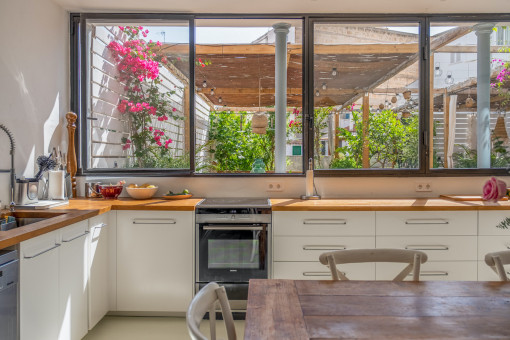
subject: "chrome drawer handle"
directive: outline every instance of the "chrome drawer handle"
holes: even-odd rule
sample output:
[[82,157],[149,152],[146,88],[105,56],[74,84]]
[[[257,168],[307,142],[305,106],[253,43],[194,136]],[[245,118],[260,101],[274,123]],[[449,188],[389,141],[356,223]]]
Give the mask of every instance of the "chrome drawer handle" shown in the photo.
[[[331,272],[303,272],[302,275],[306,277],[307,276],[325,276],[329,277],[331,276]],[[343,273],[344,275],[346,274],[344,273]]]
[[432,225],[436,224],[440,225],[438,224],[449,224],[449,221],[444,219],[409,219],[405,221],[405,224],[409,225],[424,224],[432,224]]
[[61,241],[65,242],[70,242],[74,240],[84,236],[88,234],[90,232],[88,231],[83,232],[85,233],[76,236],[70,239],[64,240]]
[[105,223],[102,223],[99,225],[93,227],[97,229],[105,227],[108,225]]
[[404,249],[411,250],[449,250],[449,247],[444,245],[409,245],[404,247],[406,248]]
[[174,219],[134,219],[132,223],[135,224],[176,224],[176,220]]
[[[449,274],[448,272],[444,271],[422,271],[421,273],[420,271],[420,276],[448,276]],[[412,272],[411,274],[406,275],[408,276],[413,276]]]
[[31,256],[24,256],[25,259],[31,259],[43,254],[52,250],[60,246],[61,246],[61,244],[55,243],[55,245],[54,246],[40,252]]
[[247,227],[241,226],[237,226],[233,225],[231,226],[227,225],[225,226],[205,226],[204,225],[203,230],[212,230],[210,231],[219,230],[228,230],[237,231],[235,230],[244,231],[262,231],[264,227],[254,226],[256,227],[245,226]]
[[345,225],[347,224],[347,220],[345,219],[305,219],[304,221],[303,219],[303,224],[311,224],[330,225]]
[[343,250],[348,249],[344,246],[340,245],[305,245],[304,247],[303,245],[303,250]]

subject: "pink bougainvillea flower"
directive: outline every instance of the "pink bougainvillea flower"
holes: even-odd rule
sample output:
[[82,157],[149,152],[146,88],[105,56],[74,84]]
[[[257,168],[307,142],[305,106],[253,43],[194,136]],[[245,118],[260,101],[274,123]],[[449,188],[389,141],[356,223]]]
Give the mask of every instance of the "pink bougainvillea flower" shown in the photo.
[[483,199],[489,201],[496,202],[500,199],[506,196],[507,192],[507,187],[505,181],[499,180],[494,177],[492,177],[484,184],[483,189]]
[[175,112],[177,110],[174,106],[174,108],[172,108],[172,111]]

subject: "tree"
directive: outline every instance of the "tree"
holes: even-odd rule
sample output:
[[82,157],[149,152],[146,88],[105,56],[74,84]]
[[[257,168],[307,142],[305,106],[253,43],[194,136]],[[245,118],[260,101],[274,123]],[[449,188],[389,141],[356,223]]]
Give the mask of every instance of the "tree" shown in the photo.
[[[417,168],[419,163],[418,152],[419,135],[418,132],[419,123],[418,116],[414,115],[409,118],[403,118],[399,119],[396,113],[391,110],[384,110],[380,113],[370,112],[369,117],[368,142],[370,165],[371,168]],[[352,114],[354,126],[354,132],[344,128],[338,128],[338,136],[346,142],[345,146],[337,148],[337,152],[341,154],[338,159],[334,159],[330,165],[331,168],[362,168],[363,140],[363,126],[362,115],[360,111],[353,111]]]

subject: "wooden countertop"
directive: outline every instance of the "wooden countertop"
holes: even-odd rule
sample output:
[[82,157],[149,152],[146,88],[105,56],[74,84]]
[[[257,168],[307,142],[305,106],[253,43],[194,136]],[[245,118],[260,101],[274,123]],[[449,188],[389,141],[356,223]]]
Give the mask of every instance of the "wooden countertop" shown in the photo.
[[[18,217],[29,217],[34,214],[43,217],[48,217],[48,219],[21,227],[5,231],[0,231],[0,249],[8,247],[29,239],[61,228],[112,210],[143,210],[176,211],[194,211],[196,205],[203,199],[199,198],[195,198],[182,200],[168,200],[155,198],[147,200],[136,200],[124,198],[113,200],[76,198],[71,200],[68,205],[61,206],[46,210],[26,210],[18,209],[15,213],[21,215]],[[9,214],[10,213],[6,210],[0,212]]]
[[495,203],[483,201],[456,201],[448,199],[434,198],[393,198],[389,199],[330,199],[312,200],[290,199],[271,199],[272,211],[428,211],[439,210],[443,211],[452,210],[510,210],[510,201],[502,201]]
[[[52,218],[8,231],[0,231],[0,250],[40,235],[112,210],[142,210],[165,211],[194,211],[196,206],[202,199],[196,198],[181,200],[167,200],[160,198],[154,198],[146,200],[136,200],[128,198],[122,198],[113,200],[76,198],[69,201],[69,205],[57,207],[47,210],[35,210],[39,214],[45,214]],[[272,211],[397,211],[468,210],[510,210],[510,201],[502,201],[495,203],[480,201],[455,201],[447,199],[433,198],[409,198],[405,199],[330,199],[314,200],[286,199],[271,199]],[[35,212],[29,209],[27,213]],[[21,214],[24,210],[18,210]]]

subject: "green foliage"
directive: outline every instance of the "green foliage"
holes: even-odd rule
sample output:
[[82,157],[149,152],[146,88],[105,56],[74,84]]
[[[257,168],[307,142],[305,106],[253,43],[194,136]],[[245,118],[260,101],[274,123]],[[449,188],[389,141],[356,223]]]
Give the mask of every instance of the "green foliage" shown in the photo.
[[264,135],[255,134],[251,132],[251,119],[248,119],[248,114],[235,114],[231,112],[222,111],[224,112],[211,112],[209,117],[210,121],[209,139],[210,141],[210,152],[213,156],[213,160],[208,169],[220,172],[229,172],[250,171],[252,167],[253,162],[258,158],[262,159],[266,166],[266,170],[274,170],[274,131],[270,130]]
[[[397,114],[390,110],[385,110],[380,113],[370,112],[369,117],[368,142],[370,165],[371,168],[417,168],[419,164],[418,146],[419,140],[419,120],[417,114],[407,118],[398,119]],[[342,139],[346,141],[347,145],[339,148],[336,151],[342,154],[345,159],[334,159],[330,165],[331,168],[362,168],[363,135],[362,133],[363,127],[362,114],[358,111],[352,111],[354,127],[354,132],[343,128],[338,129],[338,134]]]
[[510,223],[510,219],[509,217],[505,217],[505,219],[499,223],[496,227],[502,229],[509,229]]
[[[477,151],[473,149],[469,149],[466,145],[458,145],[461,149],[461,151],[453,153],[452,157],[454,162],[454,168],[477,168]],[[491,160],[491,168],[506,168],[510,163],[510,155],[504,146],[503,141],[497,137],[493,139],[493,145],[490,158]]]

